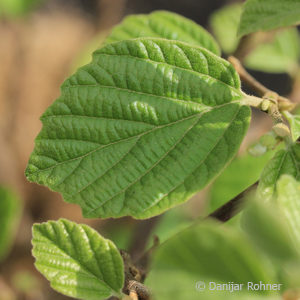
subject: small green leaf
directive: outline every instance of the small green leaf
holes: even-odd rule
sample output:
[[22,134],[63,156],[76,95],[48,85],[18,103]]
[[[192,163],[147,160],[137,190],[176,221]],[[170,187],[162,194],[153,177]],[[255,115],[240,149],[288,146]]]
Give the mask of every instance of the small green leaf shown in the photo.
[[286,27],[292,25],[299,24],[300,20],[300,4],[299,0],[247,0],[244,4],[239,27],[238,31],[238,35],[241,36],[254,32],[259,31],[265,31],[282,27]]
[[95,300],[104,299],[114,295],[120,295],[124,282],[124,270],[122,257],[114,244],[109,240],[103,238],[93,229],[85,225],[80,225],[67,220],[62,219],[58,221],[51,221],[33,226],[33,255],[36,259],[35,265],[38,270],[50,281],[52,288],[65,295],[86,300]]
[[300,258],[299,254],[291,239],[288,234],[288,229],[285,222],[281,217],[281,212],[276,210],[271,204],[267,205],[257,201],[251,201],[251,203],[247,209],[243,213],[241,221],[243,230],[247,233],[255,245],[262,249],[266,253],[269,258],[274,259],[281,263],[299,260]]
[[156,11],[147,15],[133,15],[128,17],[119,25],[114,28],[105,43],[109,43],[124,40],[143,37],[163,38],[171,40],[176,40],[189,43],[190,45],[201,46],[209,50],[215,54],[220,56],[220,49],[217,43],[209,32],[191,20],[172,12],[162,11]]
[[258,188],[258,195],[264,200],[270,200],[276,192],[276,185],[281,175],[285,174],[293,176],[295,179],[300,180],[300,144],[292,144],[286,149],[278,151],[270,161],[265,167],[261,176]]
[[[298,67],[298,62],[300,54],[300,45],[298,32],[296,28],[290,28],[285,30],[281,30],[275,33],[272,39],[260,44],[247,54],[244,61],[245,66],[248,68],[265,72],[275,73],[286,72],[293,75]],[[234,4],[232,5],[225,6],[213,14],[210,21],[212,29],[223,50],[227,55],[233,53],[236,49],[240,39],[237,36],[237,31],[241,13],[242,11],[242,4]]]
[[263,169],[266,164],[273,155],[275,151],[267,151],[264,155],[255,157],[247,153],[234,159],[230,165],[226,169],[216,180],[213,184],[211,188],[210,199],[210,212],[215,210],[233,198],[253,184],[258,180]]
[[266,72],[275,73],[286,72],[292,75],[294,74],[298,67],[298,62],[300,55],[300,43],[299,36],[298,32],[296,28],[288,28],[290,29],[280,31],[275,34],[273,39],[269,42],[259,45],[246,57],[244,62],[247,67],[252,69],[261,71]]
[[[192,226],[184,230],[168,240],[159,247],[154,257],[154,261],[148,278],[146,283],[152,290],[157,299],[199,299],[199,295],[205,294],[204,300],[209,296],[217,297],[218,291],[213,291],[209,290],[209,282],[214,282],[219,284],[232,282],[237,283],[244,284],[244,290],[247,294],[247,282],[274,282],[274,273],[270,266],[249,242],[245,237],[242,232],[234,228],[230,228],[211,221],[212,222],[202,222]],[[200,281],[206,283],[206,292],[198,290],[195,285]],[[228,297],[224,299],[231,299],[229,291],[224,290],[220,293]],[[238,291],[236,295],[243,296]]]
[[296,115],[290,113],[286,111],[284,113],[285,118],[288,120],[290,127],[293,141],[296,141],[300,136],[300,114],[296,114]]
[[280,178],[277,184],[277,202],[279,206],[280,210],[285,217],[286,222],[289,226],[291,236],[293,240],[297,245],[299,250],[300,242],[300,182],[295,180],[292,176],[284,175]]
[[239,23],[242,10],[242,4],[233,4],[231,5],[227,5],[216,11],[211,15],[210,22],[211,27],[215,36],[220,44],[221,48],[226,54],[232,54],[237,47],[239,40],[237,37],[237,31]]
[[63,84],[61,97],[42,115],[43,128],[35,142],[35,149],[30,159],[26,174],[29,180],[45,185],[54,190],[62,193],[66,201],[80,204],[86,217],[118,217],[129,215],[139,218],[149,218],[185,201],[205,186],[222,171],[236,153],[249,125],[251,111],[249,107],[243,104],[246,96],[241,92],[239,78],[232,65],[203,48],[191,46],[181,42],[150,38],[124,41],[110,44],[94,53],[92,63],[81,68]]
[[16,194],[8,188],[0,187],[0,261],[4,259],[8,253],[13,243],[16,233],[17,227],[19,223],[20,219],[21,209],[22,206],[20,200]]

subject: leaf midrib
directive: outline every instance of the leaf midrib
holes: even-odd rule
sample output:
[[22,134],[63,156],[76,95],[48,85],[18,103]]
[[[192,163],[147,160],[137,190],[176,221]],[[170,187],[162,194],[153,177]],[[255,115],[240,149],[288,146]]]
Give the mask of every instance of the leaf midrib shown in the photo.
[[[240,104],[242,100],[237,100],[235,101],[234,101],[223,104],[213,107],[208,107],[204,110],[199,113],[191,115],[185,118],[169,123],[158,126],[134,136],[133,136],[110,143],[103,146],[103,145],[83,155],[67,160],[60,162],[49,167],[44,169],[40,169],[33,172],[28,173],[29,178],[30,180],[30,176],[56,168],[57,166],[65,164],[75,160],[82,159],[91,154],[105,148],[118,143],[126,141],[143,136],[155,130],[167,127],[181,122],[197,116],[201,116],[206,113],[212,110],[232,104],[236,103]],[[34,165],[32,162],[29,164]],[[35,155],[39,156],[38,154]],[[54,158],[49,157],[52,159]]]

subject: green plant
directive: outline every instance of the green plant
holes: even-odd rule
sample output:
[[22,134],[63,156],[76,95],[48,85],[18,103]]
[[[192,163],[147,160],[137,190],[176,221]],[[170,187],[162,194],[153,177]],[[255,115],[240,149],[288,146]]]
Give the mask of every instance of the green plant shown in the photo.
[[6,187],[0,186],[0,261],[4,260],[7,255],[8,255],[9,251],[12,246],[16,233],[17,228],[19,223],[22,207],[21,202],[19,198],[10,188]]
[[[173,228],[169,230],[165,224],[158,227],[156,232],[163,237],[163,243],[152,247],[138,260],[133,261],[128,253],[118,250],[114,244],[86,225],[79,225],[64,219],[33,225],[33,252],[38,270],[45,275],[54,289],[66,295],[81,299],[100,299],[111,297],[137,299],[149,299],[149,289],[155,299],[197,299],[201,296],[206,299],[278,299],[299,293],[300,237],[300,172],[299,115],[292,114],[295,104],[263,86],[248,74],[238,59],[232,56],[227,60],[221,58],[218,44],[208,32],[193,22],[173,13],[160,11],[147,15],[130,16],[114,29],[100,49],[94,52],[92,62],[82,67],[62,84],[60,97],[46,111],[41,118],[43,127],[35,142],[35,147],[26,170],[27,178],[61,193],[66,201],[80,205],[85,217],[100,218],[130,216],[140,219],[150,218],[184,202],[223,173],[213,184],[208,219],[187,220],[183,216],[167,215]],[[235,36],[237,29],[240,37],[251,32],[292,25],[299,22],[300,1],[247,0],[242,9],[236,6],[216,13],[211,20],[212,27],[226,53],[233,53],[251,67],[258,66],[268,72],[285,71],[294,79],[298,71],[299,47],[298,35],[295,30],[251,34],[239,40]],[[251,106],[268,114],[274,123],[272,131],[263,136],[243,157],[235,158],[249,125],[251,117]],[[258,96],[248,95],[241,90],[240,79],[249,85]],[[275,63],[279,56],[287,59],[273,67],[267,53]],[[228,15],[241,15],[241,21],[230,22]],[[233,217],[243,209],[230,225],[220,223]],[[267,43],[255,48],[252,43],[259,40]],[[232,36],[228,40],[222,40],[222,31]],[[289,47],[285,49],[281,44],[288,40]],[[229,190],[220,192],[225,182]],[[272,8],[270,16],[266,16],[268,6]],[[150,274],[147,263],[151,257]],[[261,57],[267,62],[260,65]]]
[[11,18],[21,17],[25,15],[31,11],[42,0],[1,0],[0,3],[0,17]]

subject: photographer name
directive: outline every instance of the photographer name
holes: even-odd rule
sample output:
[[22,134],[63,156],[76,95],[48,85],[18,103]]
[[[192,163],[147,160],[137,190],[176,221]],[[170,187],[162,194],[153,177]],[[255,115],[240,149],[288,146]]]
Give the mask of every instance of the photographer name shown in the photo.
[[271,283],[263,283],[261,280],[259,283],[253,282],[248,282],[247,284],[233,283],[235,282],[222,283],[222,284],[214,282],[209,282],[208,289],[212,291],[227,291],[231,292],[238,291],[246,290],[251,291],[280,291],[282,287],[282,284],[275,283],[269,284]]

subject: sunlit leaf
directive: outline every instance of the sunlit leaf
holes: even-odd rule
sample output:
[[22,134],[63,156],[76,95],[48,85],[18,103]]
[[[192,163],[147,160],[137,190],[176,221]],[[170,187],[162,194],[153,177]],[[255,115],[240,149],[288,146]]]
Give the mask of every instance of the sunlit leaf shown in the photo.
[[209,50],[215,54],[220,56],[220,50],[217,43],[209,32],[208,32],[202,27],[191,20],[172,12],[164,11],[156,11],[147,15],[133,15],[128,17],[119,25],[114,28],[105,43],[109,43],[124,40],[143,37],[163,38],[171,40],[176,40],[189,43],[190,45],[201,46]]
[[94,300],[105,299],[113,295],[120,295],[124,282],[123,260],[116,246],[109,240],[103,238],[93,229],[85,225],[80,225],[67,220],[62,219],[58,221],[50,221],[46,223],[39,224],[35,224],[33,228],[33,255],[36,259],[35,265],[38,270],[50,281],[52,288],[65,295],[86,300]]
[[250,118],[250,107],[243,105],[246,95],[241,92],[239,78],[231,64],[203,48],[191,46],[184,43],[162,39],[136,39],[110,44],[94,53],[92,63],[80,69],[63,84],[61,97],[42,115],[43,128],[35,142],[35,149],[30,159],[26,174],[29,180],[45,185],[54,190],[62,193],[66,201],[80,204],[86,217],[118,217],[129,215],[139,218],[151,217],[185,201],[209,183],[213,178],[219,174],[236,153],[248,127]]

